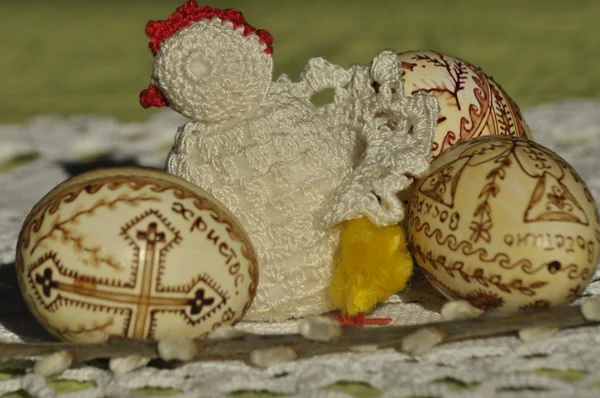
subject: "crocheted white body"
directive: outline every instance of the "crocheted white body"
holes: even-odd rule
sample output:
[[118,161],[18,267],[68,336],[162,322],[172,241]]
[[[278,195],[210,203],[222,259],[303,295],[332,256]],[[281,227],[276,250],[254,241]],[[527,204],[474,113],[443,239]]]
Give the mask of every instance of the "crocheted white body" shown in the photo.
[[256,118],[239,120],[226,124],[206,124],[191,122],[179,129],[173,149],[167,158],[167,170],[196,184],[208,191],[221,201],[235,214],[246,229],[257,251],[260,273],[257,294],[245,320],[274,320],[322,313],[332,309],[326,291],[333,264],[333,257],[339,241],[339,228],[322,229],[316,227],[317,217],[334,188],[351,170],[350,149],[344,139],[319,118],[315,118],[307,105],[288,95],[268,96]]
[[[311,60],[298,83],[293,83],[285,76],[272,83],[272,58],[256,35],[243,35],[243,28],[234,29],[232,22],[215,18],[192,23],[162,42],[155,56],[153,83],[167,99],[171,108],[193,120],[179,129],[167,161],[167,171],[198,185],[219,199],[244,225],[257,251],[259,268],[257,296],[246,315],[245,320],[279,320],[323,313],[333,309],[327,293],[339,239],[339,225],[342,221],[365,216],[379,226],[401,222],[405,210],[397,195],[413,177],[427,170],[438,109],[436,98],[428,95],[404,96],[399,57],[394,51],[383,51],[371,64],[355,66],[348,70],[320,59]],[[337,94],[334,103],[318,110],[309,100],[313,93],[332,87]]]

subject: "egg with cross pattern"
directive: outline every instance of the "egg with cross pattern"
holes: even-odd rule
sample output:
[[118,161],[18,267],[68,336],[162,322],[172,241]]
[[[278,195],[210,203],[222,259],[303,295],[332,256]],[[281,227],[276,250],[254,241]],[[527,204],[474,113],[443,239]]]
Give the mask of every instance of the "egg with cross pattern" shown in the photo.
[[55,337],[74,342],[99,342],[112,335],[130,338],[159,339],[169,336],[205,337],[213,330],[223,325],[230,325],[240,320],[252,302],[256,291],[258,272],[254,249],[246,233],[235,217],[215,199],[200,188],[179,178],[158,170],[138,167],[116,167],[92,170],[74,177],[58,185],[36,204],[26,219],[19,235],[16,264],[19,283],[24,298],[35,317]]

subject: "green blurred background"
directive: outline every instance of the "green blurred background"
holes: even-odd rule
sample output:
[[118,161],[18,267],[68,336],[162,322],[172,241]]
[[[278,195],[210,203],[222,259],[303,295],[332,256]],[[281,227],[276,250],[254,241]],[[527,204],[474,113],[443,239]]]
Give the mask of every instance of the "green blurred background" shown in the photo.
[[[205,3],[220,8],[235,7],[242,10],[252,25],[270,31],[274,37],[276,74],[287,73],[295,79],[310,57],[320,56],[344,65],[369,62],[381,49],[392,48],[401,51],[417,49],[434,49],[469,60],[494,76],[522,108],[567,97],[600,97],[600,0],[510,0],[494,1],[472,0],[373,0],[369,1],[335,0],[272,1],[266,0],[214,0]],[[184,0],[97,0],[0,0],[0,72],[2,79],[0,102],[0,123],[21,122],[39,113],[89,113],[114,116],[124,121],[145,120],[153,111],[142,110],[138,103],[138,92],[148,86],[152,62],[144,31],[146,20],[166,18]]]

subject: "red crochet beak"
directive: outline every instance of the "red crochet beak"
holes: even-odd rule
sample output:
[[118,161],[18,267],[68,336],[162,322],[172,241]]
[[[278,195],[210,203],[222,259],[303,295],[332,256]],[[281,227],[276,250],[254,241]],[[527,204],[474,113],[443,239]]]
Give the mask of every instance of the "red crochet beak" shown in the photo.
[[166,106],[170,105],[169,104],[168,100],[158,87],[153,84],[150,84],[149,87],[141,92],[139,100],[142,107],[147,109],[152,106],[159,107]]

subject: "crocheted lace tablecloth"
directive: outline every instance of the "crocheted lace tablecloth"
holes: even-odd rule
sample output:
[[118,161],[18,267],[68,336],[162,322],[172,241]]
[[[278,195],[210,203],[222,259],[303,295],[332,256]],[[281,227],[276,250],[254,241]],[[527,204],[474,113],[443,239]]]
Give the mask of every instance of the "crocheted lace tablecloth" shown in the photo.
[[[349,389],[328,387],[340,381],[369,384],[368,392],[383,397],[599,397],[600,390],[600,327],[587,327],[561,331],[545,340],[524,342],[513,336],[444,344],[416,358],[389,350],[366,353],[337,354],[290,362],[262,369],[231,361],[187,364],[174,369],[144,368],[122,376],[115,376],[103,367],[84,366],[66,371],[58,378],[91,383],[60,397],[109,397],[152,396],[152,392],[141,394],[139,388],[153,388],[156,393],[170,391],[173,397],[221,397],[237,391],[266,391],[292,396],[351,397]],[[162,167],[177,127],[185,121],[171,111],[162,111],[143,124],[123,124],[109,118],[82,115],[65,118],[54,115],[42,115],[20,125],[0,126],[0,286],[0,338],[7,341],[48,338],[28,312],[18,290],[14,268],[15,244],[22,221],[35,203],[54,186],[70,176],[92,167],[121,164]],[[600,100],[569,100],[536,107],[525,111],[525,117],[537,141],[557,152],[578,170],[596,198],[600,198]],[[438,311],[443,301],[423,280],[417,279],[402,296],[394,296],[377,311],[377,315],[393,317],[395,324],[413,324],[440,320]],[[0,382],[0,395],[21,390],[33,397],[56,397],[52,382],[27,370]],[[292,333],[296,331],[295,321],[275,324],[242,323],[239,328],[256,333]],[[583,295],[600,295],[600,274]]]

